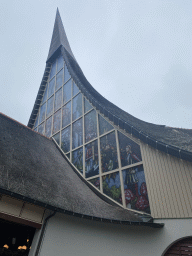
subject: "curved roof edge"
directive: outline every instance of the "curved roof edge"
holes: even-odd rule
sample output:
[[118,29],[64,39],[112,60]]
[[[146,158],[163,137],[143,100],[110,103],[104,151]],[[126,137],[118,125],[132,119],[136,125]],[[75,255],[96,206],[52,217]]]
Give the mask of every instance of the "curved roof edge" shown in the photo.
[[[70,74],[84,95],[92,104],[97,110],[111,121],[121,129],[141,140],[143,142],[151,146],[156,149],[181,159],[192,162],[192,145],[190,150],[186,150],[181,147],[182,143],[186,144],[186,140],[189,144],[188,136],[192,140],[192,136],[183,133],[184,129],[180,129],[175,128],[167,127],[163,125],[157,125],[150,123],[145,122],[134,117],[116,106],[110,102],[97,92],[87,80],[77,62],[68,52],[62,44],[54,53],[51,57],[50,61],[46,63],[45,71],[43,77],[36,99],[28,124],[28,127],[33,128],[35,121],[39,108],[43,95],[50,71],[51,63],[62,53],[63,56]],[[183,134],[185,142],[176,140],[173,142],[179,144],[175,146],[171,143],[173,139],[175,139],[173,131],[181,131]]]

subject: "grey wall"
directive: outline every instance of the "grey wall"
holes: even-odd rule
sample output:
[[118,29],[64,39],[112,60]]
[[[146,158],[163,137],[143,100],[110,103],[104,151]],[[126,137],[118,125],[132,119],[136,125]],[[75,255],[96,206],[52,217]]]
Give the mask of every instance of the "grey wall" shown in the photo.
[[80,219],[76,217],[58,214],[50,220],[47,227],[40,252],[41,256],[59,255],[76,256],[113,256],[120,255],[124,256],[131,255],[129,256],[140,255],[152,255],[158,256],[162,255],[166,248],[174,241],[180,238],[191,235],[192,221],[191,219],[186,219],[156,220],[156,222],[165,222],[165,227],[161,229],[147,228],[148,227],[126,226],[99,222],[88,220]]

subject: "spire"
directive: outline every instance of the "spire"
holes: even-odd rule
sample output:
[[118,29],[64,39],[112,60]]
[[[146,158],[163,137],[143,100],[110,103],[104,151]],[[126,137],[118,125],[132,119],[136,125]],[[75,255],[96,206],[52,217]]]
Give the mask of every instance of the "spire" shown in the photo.
[[57,9],[55,21],[52,37],[49,52],[47,60],[48,59],[53,55],[53,54],[59,47],[59,46],[63,45],[64,47],[73,58],[75,59],[75,58],[72,52],[66,35],[62,21],[60,15],[58,8]]

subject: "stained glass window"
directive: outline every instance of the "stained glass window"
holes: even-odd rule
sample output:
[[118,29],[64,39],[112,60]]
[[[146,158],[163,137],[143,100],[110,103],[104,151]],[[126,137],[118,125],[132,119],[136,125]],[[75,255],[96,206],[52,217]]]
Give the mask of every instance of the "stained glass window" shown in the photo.
[[98,115],[99,119],[99,134],[101,135],[115,128],[100,115]]
[[45,124],[45,122],[44,122],[39,126],[38,131],[39,133],[44,134]]
[[69,102],[64,106],[63,105],[62,112],[62,127],[64,127],[68,125],[71,121],[71,101]]
[[56,60],[52,65],[50,75],[50,79],[55,75],[56,71]]
[[62,88],[58,90],[55,94],[55,105],[54,103],[55,107],[54,105],[55,109],[54,107],[55,112],[59,107],[60,109],[62,102]]
[[122,171],[123,175],[124,191],[125,195],[125,199],[127,208],[145,212],[150,213],[150,209],[149,204],[147,189],[144,172],[143,166],[141,165],[142,166],[137,166],[132,168],[126,169]]
[[92,107],[90,103],[84,98],[84,111],[85,113],[89,111],[91,108],[92,110]]
[[102,172],[106,172],[111,171],[118,168],[117,150],[116,143],[115,132],[113,132],[109,134],[102,137],[101,137],[100,141],[101,147],[101,156],[102,168]]
[[39,123],[41,123],[45,118],[46,104],[45,102],[41,107],[40,110]]
[[121,158],[121,163],[122,167],[142,161],[140,147],[139,145],[130,139],[126,136],[119,132],[118,131],[119,142]]
[[52,96],[47,102],[47,114],[46,115],[47,117],[53,113],[53,101],[54,97]]
[[43,97],[42,104],[47,100],[47,94],[48,88],[48,84],[47,84],[45,89]]
[[99,174],[99,169],[98,152],[98,144],[97,140],[93,142],[86,145],[85,148],[85,174],[86,178],[94,176]]
[[56,89],[55,90],[59,89],[63,84],[63,68],[56,76]]
[[46,120],[45,131],[45,135],[48,137],[52,136],[51,135],[52,121],[52,115],[50,118]]
[[88,181],[93,184],[96,188],[100,189],[100,178],[98,177],[90,180]]
[[70,79],[63,87],[63,104],[64,104],[71,99],[71,90],[72,80]]
[[66,152],[70,151],[70,136],[71,126],[68,126],[68,127],[63,130],[62,129],[61,136],[61,146],[62,150],[66,153]]
[[97,137],[97,127],[96,116],[96,112],[97,111],[93,110],[92,111],[85,115],[85,142],[87,142]]
[[55,78],[53,78],[49,83],[48,95],[48,99],[54,92],[55,84]]
[[53,134],[60,130],[61,122],[61,109],[54,114],[53,123]]
[[59,146],[60,144],[60,132],[55,135],[53,137],[56,141]]
[[62,67],[63,69],[64,64],[64,60],[62,55],[58,58],[57,67],[57,73]]
[[72,162],[81,173],[83,173],[83,148],[79,148],[81,149],[78,149],[72,152]]
[[75,83],[73,81],[73,96],[75,96],[78,92],[79,94],[79,89]]
[[70,79],[71,77],[65,64],[64,73],[64,83]]
[[73,113],[72,117],[73,115],[73,120],[75,120],[81,116],[82,114],[82,94],[78,94],[74,99],[73,97],[73,105],[72,110],[73,108]]
[[81,145],[82,145],[83,141],[83,133],[82,122],[82,118],[77,121],[73,123],[72,130],[72,148],[75,148]]
[[102,177],[103,181],[102,182],[103,188],[103,192],[110,197],[116,201],[120,203],[122,203],[121,187],[120,176],[119,172],[115,172]]

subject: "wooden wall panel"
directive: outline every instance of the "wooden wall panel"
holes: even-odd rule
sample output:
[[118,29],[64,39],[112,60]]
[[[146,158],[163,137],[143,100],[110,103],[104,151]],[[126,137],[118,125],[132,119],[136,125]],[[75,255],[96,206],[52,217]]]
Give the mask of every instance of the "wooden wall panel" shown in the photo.
[[144,168],[146,179],[151,211],[153,218],[188,218],[192,217],[192,163],[182,160],[157,150],[145,144],[141,143],[141,148]]

